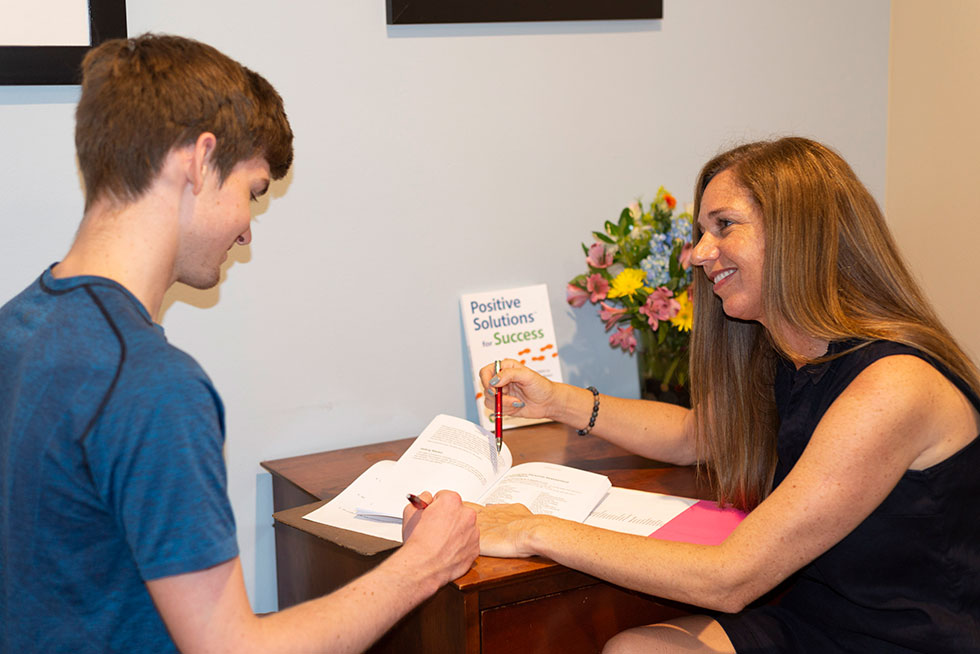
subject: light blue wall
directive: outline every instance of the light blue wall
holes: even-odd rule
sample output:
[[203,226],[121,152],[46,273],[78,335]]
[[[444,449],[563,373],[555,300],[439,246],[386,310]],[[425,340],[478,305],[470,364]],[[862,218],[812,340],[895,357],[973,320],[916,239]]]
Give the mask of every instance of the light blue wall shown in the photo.
[[[889,0],[808,2],[779,0],[666,0],[663,21],[386,27],[384,0],[295,1],[274,5],[253,0],[127,0],[130,33],[168,31],[205,40],[268,77],[282,94],[297,136],[295,167],[261,207],[250,246],[235,253],[223,284],[212,292],[174,290],[163,323],[170,339],[200,360],[224,396],[227,411],[229,483],[249,591],[256,611],[271,610],[276,603],[269,481],[257,464],[263,460],[414,435],[438,412],[474,417],[458,308],[460,293],[547,282],[566,380],[630,397],[637,394],[633,360],[609,347],[593,308],[570,310],[564,302],[564,282],[583,270],[580,242],[639,194],[649,199],[661,183],[687,203],[698,166],[721,148],[743,140],[797,132],[837,146],[880,199],[884,199],[889,31]],[[82,196],[72,148],[72,114],[77,88],[0,88],[0,170],[5,218],[0,245],[0,298],[9,298],[66,250],[81,214]]]

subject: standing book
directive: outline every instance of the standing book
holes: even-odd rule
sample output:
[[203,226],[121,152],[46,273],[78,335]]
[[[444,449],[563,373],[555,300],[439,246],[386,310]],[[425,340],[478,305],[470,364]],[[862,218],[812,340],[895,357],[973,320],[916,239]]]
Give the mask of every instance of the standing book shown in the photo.
[[[480,369],[496,360],[516,359],[552,381],[562,382],[559,356],[546,284],[461,295],[460,300],[462,317],[474,387],[474,394],[480,425],[485,429],[492,429],[490,418],[492,411],[485,406],[482,385],[479,378]],[[505,416],[503,425],[504,429],[539,423],[546,420]]]

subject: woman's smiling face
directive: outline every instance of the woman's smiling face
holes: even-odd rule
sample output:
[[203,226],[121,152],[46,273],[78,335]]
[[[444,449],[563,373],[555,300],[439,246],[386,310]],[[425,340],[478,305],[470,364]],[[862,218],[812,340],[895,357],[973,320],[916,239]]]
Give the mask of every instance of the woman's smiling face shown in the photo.
[[713,292],[722,300],[724,311],[729,317],[762,322],[762,287],[765,246],[765,235],[761,210],[748,191],[739,184],[731,170],[724,170],[713,178],[706,187],[701,199],[698,221],[702,234],[692,253],[692,262],[702,268],[713,285]]

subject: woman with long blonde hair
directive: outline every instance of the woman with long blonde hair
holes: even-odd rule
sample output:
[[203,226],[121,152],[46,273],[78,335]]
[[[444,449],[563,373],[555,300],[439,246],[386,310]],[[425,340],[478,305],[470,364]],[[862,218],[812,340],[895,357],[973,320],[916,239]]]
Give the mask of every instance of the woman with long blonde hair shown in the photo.
[[[649,458],[680,464],[699,464],[714,486],[718,501],[751,511],[725,542],[717,546],[691,545],[615,533],[529,512],[519,504],[480,508],[481,552],[494,557],[540,555],[623,586],[710,609],[713,613],[625,631],[606,644],[607,652],[980,652],[980,525],[974,503],[980,495],[980,378],[977,369],[936,317],[905,265],[874,199],[839,155],[821,144],[800,137],[742,145],[706,163],[695,187],[694,318],[691,349],[692,409],[603,396],[598,415],[592,391],[550,381],[511,360],[495,375],[489,367],[480,372],[487,394],[502,393],[508,415],[550,418],[579,428],[592,421],[591,433]],[[786,581],[780,603],[746,609],[751,603]]]

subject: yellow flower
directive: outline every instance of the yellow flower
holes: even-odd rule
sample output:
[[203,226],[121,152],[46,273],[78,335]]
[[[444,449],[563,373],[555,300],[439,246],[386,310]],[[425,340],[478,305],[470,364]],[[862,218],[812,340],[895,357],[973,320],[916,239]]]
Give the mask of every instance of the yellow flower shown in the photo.
[[693,305],[690,299],[689,289],[675,298],[681,306],[680,311],[669,321],[681,331],[690,331],[692,326],[693,318]]
[[[644,284],[646,273],[642,269],[627,268],[618,274],[612,281],[607,297],[614,298],[628,296],[630,297],[639,290],[644,288]],[[652,289],[646,288],[647,292],[652,292]]]

